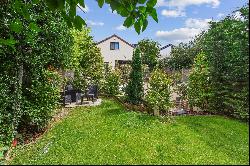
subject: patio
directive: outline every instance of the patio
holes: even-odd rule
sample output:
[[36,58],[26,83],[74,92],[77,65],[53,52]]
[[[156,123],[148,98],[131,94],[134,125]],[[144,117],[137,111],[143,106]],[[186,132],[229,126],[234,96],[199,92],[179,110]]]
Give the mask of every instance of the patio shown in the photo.
[[80,106],[97,106],[101,104],[102,103],[102,99],[96,99],[94,102],[86,100],[83,101],[81,105],[81,101],[79,100],[76,102],[68,103],[64,106],[67,108],[72,108]]

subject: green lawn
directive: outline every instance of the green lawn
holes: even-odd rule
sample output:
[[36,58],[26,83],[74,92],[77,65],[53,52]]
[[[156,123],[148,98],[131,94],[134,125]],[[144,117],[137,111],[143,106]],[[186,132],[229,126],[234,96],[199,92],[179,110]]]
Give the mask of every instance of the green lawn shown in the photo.
[[110,100],[104,100],[102,105],[96,107],[84,108],[77,108],[70,113],[67,118],[55,124],[53,128],[42,137],[37,143],[23,147],[18,147],[10,164],[249,164],[249,134],[248,125],[237,121],[217,116],[189,116],[175,117],[175,122],[169,123],[163,123],[155,117],[134,112],[125,111],[122,106]]

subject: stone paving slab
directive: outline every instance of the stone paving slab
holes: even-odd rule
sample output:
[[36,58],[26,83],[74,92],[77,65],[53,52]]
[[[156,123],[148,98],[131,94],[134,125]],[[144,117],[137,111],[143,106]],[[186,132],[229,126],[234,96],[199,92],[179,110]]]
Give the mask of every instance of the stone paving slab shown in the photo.
[[101,104],[102,100],[103,99],[97,99],[97,100],[93,102],[91,101],[83,101],[83,103],[82,105],[80,101],[71,103],[72,104],[68,104],[64,107],[68,108],[72,108],[80,106],[96,106]]

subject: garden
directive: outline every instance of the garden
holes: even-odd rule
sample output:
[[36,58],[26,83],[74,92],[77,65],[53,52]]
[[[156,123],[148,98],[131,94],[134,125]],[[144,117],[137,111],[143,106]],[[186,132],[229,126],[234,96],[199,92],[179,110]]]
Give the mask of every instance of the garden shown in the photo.
[[[160,44],[152,39],[142,39],[135,47],[131,63],[119,65],[114,68],[110,66],[105,66],[101,52],[90,33],[92,29],[87,27],[85,22],[81,17],[76,15],[76,5],[84,6],[84,1],[53,1],[47,0],[37,1],[8,0],[0,2],[1,21],[0,28],[0,163],[7,164],[236,164],[249,164],[249,32],[249,9],[248,5],[242,7],[230,15],[219,21],[211,21],[209,29],[201,33],[188,43],[181,43],[172,49],[170,58],[160,59]],[[138,34],[147,28],[149,16],[158,23],[155,7],[157,0],[137,0],[133,2],[125,1],[110,1],[98,0],[97,4],[100,8],[106,3],[120,15],[125,18],[124,26],[129,27],[133,25]],[[75,98],[82,97],[90,85],[95,85],[97,94],[90,97],[102,99],[99,106],[81,106],[74,108],[65,107],[66,96],[64,88],[69,85],[73,86]],[[241,18],[235,17],[235,12],[240,13]],[[130,6],[131,10],[126,10],[126,6]]]

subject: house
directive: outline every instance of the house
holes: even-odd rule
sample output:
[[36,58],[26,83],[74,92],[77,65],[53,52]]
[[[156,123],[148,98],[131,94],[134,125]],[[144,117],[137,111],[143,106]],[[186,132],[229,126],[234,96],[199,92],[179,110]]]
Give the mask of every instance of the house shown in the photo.
[[[101,52],[102,55],[104,59],[104,63],[109,65],[113,68],[117,65],[129,63],[132,61],[133,52],[135,47],[136,47],[136,44],[131,44],[125,40],[115,34],[97,43],[97,46],[100,48]],[[160,49],[161,57],[162,58],[168,56],[171,50],[171,44],[165,46]]]
[[163,58],[170,58],[170,54],[172,49],[173,49],[174,45],[170,44],[166,45],[160,48],[160,53],[161,57],[160,55],[161,60]]

